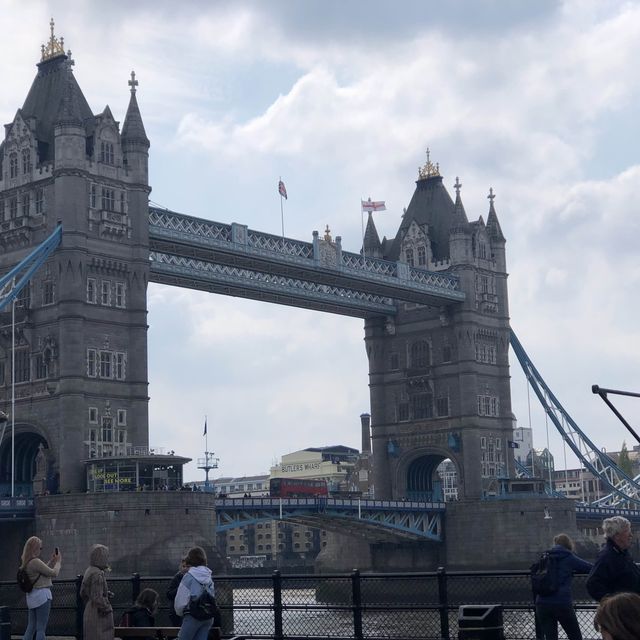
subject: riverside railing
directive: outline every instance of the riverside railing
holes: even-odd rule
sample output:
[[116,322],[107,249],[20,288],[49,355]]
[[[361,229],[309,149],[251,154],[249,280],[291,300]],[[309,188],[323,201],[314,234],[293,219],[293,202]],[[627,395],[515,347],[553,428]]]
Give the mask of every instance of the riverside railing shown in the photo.
[[[235,576],[215,576],[216,598],[222,614],[222,631],[226,637],[291,639],[320,637],[364,639],[388,638],[427,639],[458,639],[458,610],[461,605],[501,604],[503,608],[504,637],[508,639],[532,639],[536,637],[533,605],[528,571],[448,572],[441,568],[436,572],[379,574],[354,571],[350,574],[284,575],[276,571],[269,575]],[[53,600],[47,635],[82,637],[82,607],[79,597],[80,577],[70,580],[55,580],[53,588]],[[171,577],[151,577],[134,574],[130,577],[108,577],[116,625],[124,609],[128,608],[143,588],[154,588],[160,595],[160,607],[156,617],[156,626],[169,625],[168,613],[170,604],[165,596]],[[0,606],[9,606],[13,634],[22,634],[26,626],[25,598],[14,582],[0,582]],[[595,605],[586,592],[584,584],[587,576],[576,576],[573,585],[574,600],[584,639],[600,638],[593,628]]]

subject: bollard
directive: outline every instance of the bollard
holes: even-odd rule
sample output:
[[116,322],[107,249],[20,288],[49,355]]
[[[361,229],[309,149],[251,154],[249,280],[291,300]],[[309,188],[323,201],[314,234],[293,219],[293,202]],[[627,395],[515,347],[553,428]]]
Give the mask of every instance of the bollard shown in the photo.
[[0,606],[0,640],[11,640],[11,631],[10,612],[9,607],[5,606]]

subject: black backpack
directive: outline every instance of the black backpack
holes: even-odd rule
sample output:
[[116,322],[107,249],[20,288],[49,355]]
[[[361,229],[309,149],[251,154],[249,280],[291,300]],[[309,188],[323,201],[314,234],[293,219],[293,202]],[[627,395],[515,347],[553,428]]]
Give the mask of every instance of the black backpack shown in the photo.
[[208,591],[207,587],[203,585],[203,591],[197,596],[191,598],[188,609],[184,612],[190,614],[195,620],[208,620],[214,618],[217,610],[217,606],[214,596]]
[[27,573],[26,568],[19,568],[16,576],[18,587],[25,593],[29,593],[32,591],[36,581],[32,582],[29,577]]
[[532,590],[534,595],[548,596],[556,593],[558,589],[557,570],[557,558],[546,550],[540,557],[538,561],[531,565],[530,572]]

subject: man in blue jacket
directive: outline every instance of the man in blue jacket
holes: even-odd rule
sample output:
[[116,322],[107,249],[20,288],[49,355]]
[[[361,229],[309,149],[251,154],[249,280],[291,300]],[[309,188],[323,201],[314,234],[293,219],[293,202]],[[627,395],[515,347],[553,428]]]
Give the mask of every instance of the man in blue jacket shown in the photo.
[[600,601],[604,596],[620,592],[631,592],[640,593],[640,571],[628,551],[631,545],[632,539],[631,522],[622,516],[614,516],[603,521],[603,530],[605,538],[605,544],[600,552],[587,580],[586,586],[589,593],[595,600]]
[[573,605],[571,590],[572,579],[574,572],[585,573],[591,571],[592,565],[574,554],[574,544],[571,538],[563,533],[554,537],[554,546],[548,551],[555,574],[557,589],[550,595],[537,595],[536,600],[536,615],[539,627],[544,640],[558,640],[558,622],[562,626],[569,640],[582,640],[582,636]]

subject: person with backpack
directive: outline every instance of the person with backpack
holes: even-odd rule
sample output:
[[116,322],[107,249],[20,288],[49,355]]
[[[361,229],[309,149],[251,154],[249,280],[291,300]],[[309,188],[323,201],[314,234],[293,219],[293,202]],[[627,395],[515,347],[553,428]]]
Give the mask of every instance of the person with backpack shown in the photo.
[[217,610],[214,594],[214,587],[211,570],[207,566],[207,559],[205,551],[201,547],[197,546],[190,549],[185,559],[185,563],[188,569],[181,581],[175,597],[174,606],[176,613],[183,618],[178,640],[206,640]]
[[605,543],[598,556],[586,583],[587,591],[595,600],[600,601],[603,597],[619,592],[631,592],[640,593],[640,570],[633,560],[629,552],[633,538],[630,521],[622,516],[614,516],[603,520],[602,526],[605,539]]
[[562,533],[555,536],[553,541],[554,546],[546,552],[538,563],[532,567],[532,586],[536,595],[535,604],[536,618],[543,640],[558,640],[558,623],[562,626],[569,640],[582,640],[582,635],[573,605],[571,590],[572,580],[574,572],[581,573],[588,573],[592,567],[590,563],[578,557],[574,552],[575,546],[572,539],[566,534]]
[[20,588],[26,592],[26,599],[28,611],[28,621],[23,640],[45,640],[45,634],[52,602],[51,588],[52,584],[52,578],[58,576],[61,568],[61,555],[57,546],[48,563],[43,562],[40,558],[42,547],[42,540],[33,535],[26,541],[21,558],[21,564],[17,574]]

